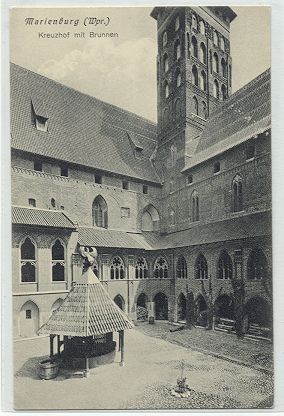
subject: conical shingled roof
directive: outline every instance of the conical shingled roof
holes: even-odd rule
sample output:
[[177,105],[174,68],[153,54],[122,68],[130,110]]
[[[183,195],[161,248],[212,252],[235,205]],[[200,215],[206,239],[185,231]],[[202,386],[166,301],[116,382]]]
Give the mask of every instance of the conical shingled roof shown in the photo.
[[111,332],[134,328],[133,324],[126,315],[115,303],[111,298],[91,269],[88,268],[70,290],[67,296],[60,307],[56,310],[45,324],[38,330],[38,334],[49,334],[85,337],[95,335],[99,335]]

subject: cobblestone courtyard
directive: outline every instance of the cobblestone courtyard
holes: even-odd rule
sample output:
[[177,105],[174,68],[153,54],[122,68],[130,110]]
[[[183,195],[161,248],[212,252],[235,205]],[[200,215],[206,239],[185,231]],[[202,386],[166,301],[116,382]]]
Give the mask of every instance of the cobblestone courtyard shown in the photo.
[[[48,337],[15,342],[14,347],[15,361],[14,365],[15,379],[14,392],[16,409],[117,409],[232,408],[259,408],[272,406],[273,380],[270,372],[257,369],[265,366],[264,356],[271,357],[271,345],[246,340],[241,342],[233,336],[225,334],[216,334],[210,331],[211,335],[200,329],[170,333],[168,324],[161,323],[151,326],[145,323],[126,333],[126,367],[119,367],[119,353],[114,363],[92,369],[89,378],[69,378],[61,373],[56,379],[48,381],[40,380],[37,373],[37,365],[48,353],[49,344]],[[175,383],[181,372],[181,363],[183,359],[188,384],[193,391],[189,398],[181,399],[170,396],[170,389]],[[260,353],[263,360],[250,359],[253,355],[260,357]],[[226,355],[226,359],[218,358],[217,353]],[[210,353],[197,351],[201,346]],[[266,366],[267,370],[271,365],[271,360]],[[232,359],[240,362],[230,361],[229,352]],[[249,360],[254,367],[249,367]],[[241,360],[247,365],[241,365]]]

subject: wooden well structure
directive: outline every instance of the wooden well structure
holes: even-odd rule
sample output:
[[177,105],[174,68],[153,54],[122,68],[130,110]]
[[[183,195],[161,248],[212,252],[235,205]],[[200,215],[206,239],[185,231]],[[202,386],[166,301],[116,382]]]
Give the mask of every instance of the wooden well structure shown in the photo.
[[115,303],[111,298],[90,267],[89,267],[73,285],[65,299],[58,309],[54,312],[46,323],[42,325],[38,332],[39,335],[49,335],[50,339],[50,359],[55,359],[54,341],[57,337],[57,352],[56,356],[61,358],[74,369],[77,363],[84,360],[86,374],[88,374],[91,362],[93,358],[110,353],[115,350],[116,344],[113,340],[113,332],[119,332],[119,349],[121,353],[121,358],[120,365],[124,366],[124,330],[133,328],[134,326],[127,316]]

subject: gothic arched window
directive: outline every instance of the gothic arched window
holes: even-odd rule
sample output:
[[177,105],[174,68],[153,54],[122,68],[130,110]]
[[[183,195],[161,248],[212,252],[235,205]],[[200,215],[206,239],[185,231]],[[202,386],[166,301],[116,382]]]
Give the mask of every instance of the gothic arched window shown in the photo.
[[163,257],[158,257],[155,262],[154,265],[154,277],[157,278],[168,278],[168,264],[165,258]]
[[203,101],[202,100],[201,107],[202,113],[202,117],[205,119],[207,119],[207,107],[205,102]]
[[194,85],[198,86],[198,72],[196,67],[195,64],[192,68],[192,80]]
[[179,39],[177,39],[174,44],[174,59],[177,60],[181,57],[181,47]]
[[174,109],[174,113],[175,119],[178,119],[180,117],[181,109],[181,101],[178,97],[175,102]]
[[242,179],[241,177],[238,173],[234,178],[232,184],[232,210],[233,212],[237,212],[242,211],[243,207],[243,198]]
[[125,279],[125,269],[123,260],[118,256],[115,256],[112,260],[110,268],[110,276],[112,280]]
[[199,24],[200,32],[201,34],[205,35],[205,25],[203,20],[200,20]]
[[147,278],[148,276],[148,267],[145,258],[141,257],[139,257],[136,262],[135,267],[135,277],[136,279],[140,279]]
[[205,71],[201,71],[201,84],[200,86],[202,90],[206,91],[206,75]]
[[218,99],[219,97],[219,85],[217,80],[214,80],[213,87],[213,96]]
[[206,259],[203,254],[199,254],[199,255],[196,260],[195,265],[195,279],[199,279],[203,280],[208,278],[208,267]]
[[21,282],[25,283],[34,282],[36,281],[36,249],[35,245],[28,236],[21,245],[20,249],[21,255]]
[[163,66],[164,72],[167,72],[169,68],[169,62],[167,53],[165,53],[163,57]]
[[164,86],[164,90],[165,98],[168,98],[169,96],[169,85],[167,81],[165,81]]
[[221,254],[218,261],[217,278],[220,279],[232,279],[233,275],[233,264],[231,258],[228,253],[224,250]]
[[223,57],[221,60],[221,64],[222,76],[226,78],[226,75],[227,69],[226,63]]
[[58,238],[52,246],[52,280],[53,282],[58,281],[65,281],[65,252],[64,247],[60,240]]
[[192,193],[191,198],[192,216],[192,222],[200,221],[199,220],[199,198],[196,190],[195,189]]
[[213,55],[213,71],[217,73],[219,73],[219,59],[217,54],[216,51]]
[[247,278],[250,280],[261,280],[266,278],[268,269],[267,261],[266,257],[261,249],[255,249],[250,253],[247,265]]
[[92,209],[93,226],[95,226],[103,228],[107,228],[108,226],[108,208],[106,202],[103,197],[99,195],[95,198],[93,202]]
[[187,279],[187,263],[183,255],[178,258],[176,270],[177,278]]
[[175,72],[175,83],[176,87],[179,87],[181,84],[181,73],[180,68],[177,68]]
[[197,19],[194,13],[192,16],[192,29],[198,30],[197,29]]
[[197,58],[198,58],[198,46],[197,41],[195,37],[196,36],[192,36],[192,55]]
[[167,44],[167,32],[164,32],[163,35],[163,46],[164,48]]
[[221,89],[221,97],[223,101],[226,100],[227,96],[227,93],[226,88],[224,84],[222,84]]
[[224,38],[222,35],[220,38],[220,48],[223,52],[225,49],[225,43]]
[[193,100],[193,113],[196,115],[198,115],[198,101],[196,97],[194,95]]
[[206,48],[203,42],[200,45],[200,58],[201,62],[206,64]]
[[218,42],[219,44],[218,39],[218,35],[216,31],[214,29],[213,34],[213,41],[214,45],[218,46]]
[[180,19],[178,15],[175,20],[175,31],[177,31],[180,27]]

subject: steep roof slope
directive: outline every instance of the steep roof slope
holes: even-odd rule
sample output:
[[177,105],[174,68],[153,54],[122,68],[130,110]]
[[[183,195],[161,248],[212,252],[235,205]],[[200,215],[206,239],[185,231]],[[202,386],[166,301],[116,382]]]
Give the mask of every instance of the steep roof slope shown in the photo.
[[[118,174],[152,182],[161,182],[150,160],[152,154],[156,146],[156,124],[134,114],[99,100],[14,64],[11,64],[11,122],[12,148],[64,161]],[[44,132],[36,129],[31,120],[32,104],[37,115],[48,119],[48,131]],[[143,151],[140,157],[135,157],[134,149],[138,142]]]
[[189,159],[185,168],[187,169],[235,146],[269,128],[271,124],[271,98],[270,75],[269,69],[263,73],[233,94],[213,111],[206,123],[203,131],[199,138],[195,139],[194,147],[195,151],[193,156]]

